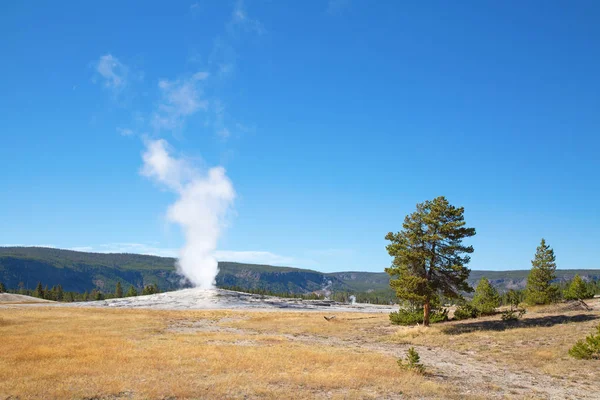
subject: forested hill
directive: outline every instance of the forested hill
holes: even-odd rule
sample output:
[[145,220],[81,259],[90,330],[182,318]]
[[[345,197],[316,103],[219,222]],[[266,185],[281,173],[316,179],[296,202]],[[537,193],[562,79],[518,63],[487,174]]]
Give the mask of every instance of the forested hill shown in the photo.
[[[33,289],[40,281],[45,285],[51,286],[60,284],[65,290],[81,292],[96,289],[112,292],[118,280],[125,286],[132,285],[140,289],[149,284],[157,284],[161,290],[171,290],[183,287],[185,283],[175,270],[175,258],[170,258],[136,254],[116,254],[90,253],[39,247],[0,247],[0,281],[9,288],[17,289],[21,284],[28,289]],[[219,262],[218,287],[239,287],[245,289],[262,289],[275,292],[307,293],[324,289],[351,292],[389,292],[389,277],[386,273],[356,272],[344,272],[328,273],[296,268],[228,262]],[[491,280],[493,284],[502,290],[513,288],[523,288],[529,271],[475,271],[471,272],[469,281],[473,286],[483,275]],[[558,280],[569,280],[577,273],[588,279],[600,280],[600,270],[557,270]]]

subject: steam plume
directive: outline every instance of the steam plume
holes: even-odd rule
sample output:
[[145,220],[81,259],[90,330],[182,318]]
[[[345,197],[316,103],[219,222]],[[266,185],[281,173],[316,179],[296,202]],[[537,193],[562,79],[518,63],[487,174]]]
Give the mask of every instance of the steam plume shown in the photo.
[[179,272],[189,279],[195,286],[206,289],[213,288],[218,270],[218,263],[214,256],[217,242],[223,228],[225,217],[235,198],[235,191],[223,167],[214,167],[203,173],[184,160],[172,157],[169,153],[169,145],[164,139],[146,141],[146,148],[143,154],[144,165],[141,171],[142,175],[149,177],[164,185],[179,196],[176,202],[168,208],[167,219],[181,226],[185,237],[185,245],[180,251],[177,267]]

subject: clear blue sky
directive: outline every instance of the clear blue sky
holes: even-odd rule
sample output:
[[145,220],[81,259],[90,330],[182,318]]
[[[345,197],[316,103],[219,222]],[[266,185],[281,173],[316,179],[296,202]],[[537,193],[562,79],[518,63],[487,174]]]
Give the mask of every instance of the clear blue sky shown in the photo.
[[[101,251],[122,251],[173,254],[183,243],[178,227],[166,224],[164,214],[175,197],[141,175],[143,138],[164,138],[179,155],[193,160],[202,167],[224,166],[237,192],[234,210],[217,248],[232,259],[307,267],[324,271],[349,270],[382,271],[391,261],[385,250],[385,233],[399,230],[404,216],[413,211],[416,203],[441,195],[465,209],[466,221],[477,229],[471,269],[526,269],[542,236],[555,248],[559,268],[599,268],[600,180],[600,3],[596,1],[509,1],[415,2],[344,0],[226,2],[194,1],[4,2],[0,5],[0,136],[0,244],[43,245]],[[183,88],[174,103],[165,87]]]

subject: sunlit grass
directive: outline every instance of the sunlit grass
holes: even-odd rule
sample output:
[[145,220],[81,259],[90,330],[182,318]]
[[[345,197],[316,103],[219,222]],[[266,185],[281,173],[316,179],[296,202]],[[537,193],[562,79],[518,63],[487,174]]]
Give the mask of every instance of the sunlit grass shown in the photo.
[[[273,399],[325,397],[338,398],[377,398],[402,392],[409,397],[443,397],[449,392],[433,381],[399,370],[393,356],[365,350],[291,341],[284,334],[329,335],[347,335],[348,330],[361,328],[360,319],[351,324],[340,316],[335,323],[329,323],[316,313],[248,313],[225,311],[177,311],[86,309],[41,307],[0,309],[0,398],[12,397],[53,399],[97,397],[112,398],[269,398]],[[347,314],[345,318],[359,318],[358,314]],[[251,333],[234,330],[252,328]]]

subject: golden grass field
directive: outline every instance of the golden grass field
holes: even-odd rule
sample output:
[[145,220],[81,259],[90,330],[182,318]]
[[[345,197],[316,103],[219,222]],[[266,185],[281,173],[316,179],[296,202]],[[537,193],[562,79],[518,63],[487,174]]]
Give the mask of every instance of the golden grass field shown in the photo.
[[[428,328],[391,326],[386,314],[340,313],[330,323],[324,320],[322,312],[240,311],[171,311],[12,305],[0,307],[0,399],[122,399],[264,398],[268,399],[319,398],[455,398],[600,398],[600,364],[596,361],[579,361],[568,358],[567,350],[577,340],[590,333],[600,321],[598,311],[587,312],[571,311],[552,314],[529,312],[524,321],[507,328],[497,317],[441,324]],[[428,372],[423,376],[402,370],[395,363],[411,344],[417,347]]]

